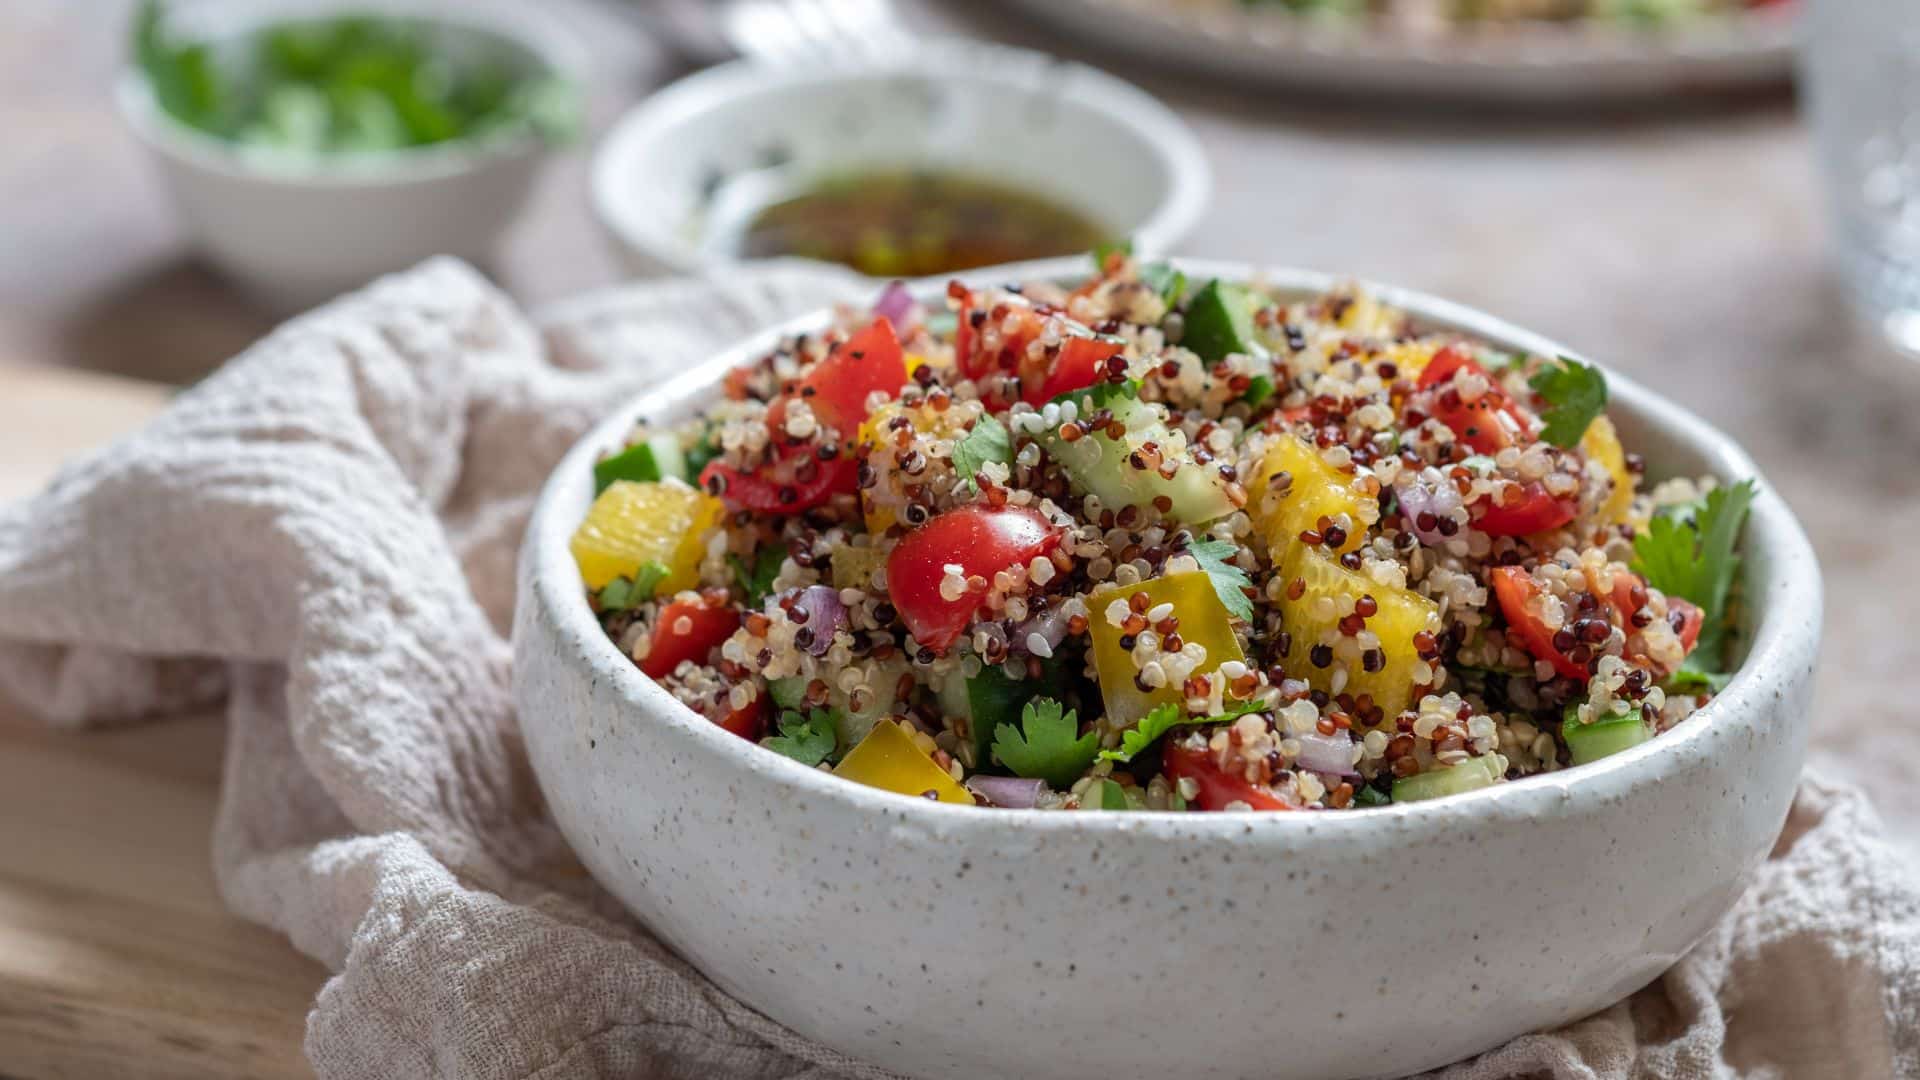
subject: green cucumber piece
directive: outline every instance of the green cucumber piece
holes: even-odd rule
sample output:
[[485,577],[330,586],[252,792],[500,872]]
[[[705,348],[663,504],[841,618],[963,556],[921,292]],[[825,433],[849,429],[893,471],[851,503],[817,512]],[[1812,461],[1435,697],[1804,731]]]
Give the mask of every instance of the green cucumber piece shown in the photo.
[[782,679],[769,680],[768,687],[770,698],[779,709],[800,709],[805,696],[808,681],[805,677],[796,676]]
[[618,481],[656,482],[669,478],[687,481],[686,455],[680,446],[677,437],[670,433],[661,433],[649,437],[612,456],[597,462],[594,467],[597,494]]
[[[1126,435],[1118,442],[1101,433],[1070,442],[1060,438],[1056,429],[1040,433],[1042,444],[1082,492],[1094,494],[1108,508],[1151,506],[1158,497],[1165,496],[1172,504],[1168,514],[1182,522],[1198,525],[1226,516],[1236,510],[1216,469],[1187,460],[1169,480],[1154,470],[1137,470],[1128,462],[1131,455],[1148,440],[1165,447],[1172,433],[1154,406],[1130,396],[1113,395],[1104,405],[1126,428]],[[1089,408],[1082,397],[1081,409]]]
[[1254,302],[1250,293],[1244,288],[1213,279],[1194,294],[1187,307],[1184,318],[1184,329],[1180,344],[1198,355],[1210,365],[1231,354],[1257,355],[1253,321]]
[[946,715],[966,718],[969,737],[958,745],[958,755],[968,768],[977,768],[987,761],[996,726],[1002,723],[1018,724],[1023,707],[1036,697],[1053,692],[1059,682],[1057,660],[1044,661],[1042,677],[1037,680],[1018,680],[1008,677],[1001,666],[985,664],[973,678],[963,678],[957,670],[941,683],[937,691],[939,703]]
[[1652,735],[1637,710],[1621,715],[1610,715],[1591,723],[1581,724],[1575,716],[1577,706],[1569,709],[1562,727],[1562,735],[1574,765],[1586,764],[1631,748],[1650,739]]
[[1393,782],[1391,800],[1395,804],[1438,798],[1490,787],[1501,778],[1491,757],[1469,758],[1453,766],[1398,779]]

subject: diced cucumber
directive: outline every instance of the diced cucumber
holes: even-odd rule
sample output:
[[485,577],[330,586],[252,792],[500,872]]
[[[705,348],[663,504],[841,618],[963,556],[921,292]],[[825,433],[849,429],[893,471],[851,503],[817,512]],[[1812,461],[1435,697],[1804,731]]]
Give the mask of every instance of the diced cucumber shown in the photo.
[[1185,312],[1183,333],[1180,344],[1211,364],[1233,353],[1256,355],[1258,347],[1255,343],[1253,319],[1254,303],[1251,295],[1246,289],[1214,279],[1194,294]]
[[963,764],[975,769],[987,760],[996,726],[1002,723],[1018,724],[1022,709],[1031,700],[1055,689],[1058,679],[1056,662],[1044,662],[1042,678],[1035,680],[1018,680],[1008,677],[1002,666],[986,665],[972,678],[963,678],[957,670],[942,682],[937,691],[940,705],[945,715],[966,718],[968,738],[960,742],[957,749]]
[[768,684],[769,693],[775,705],[781,709],[798,709],[802,706],[808,682],[804,677],[797,676],[788,678],[771,680]]
[[1502,774],[1493,756],[1468,759],[1453,766],[1426,772],[1394,780],[1392,787],[1392,803],[1401,803],[1432,799],[1490,787],[1499,780]]
[[[1096,495],[1106,507],[1149,506],[1162,495],[1172,503],[1169,515],[1188,524],[1203,524],[1232,513],[1236,509],[1217,470],[1186,458],[1171,478],[1163,477],[1155,468],[1136,469],[1129,459],[1143,444],[1150,441],[1165,449],[1173,437],[1165,421],[1152,405],[1129,395],[1113,395],[1103,404],[1127,430],[1118,442],[1101,433],[1068,442],[1053,429],[1041,433],[1041,442],[1081,491]],[[1081,410],[1090,408],[1083,394]]]
[[1562,727],[1562,734],[1574,765],[1585,764],[1623,751],[1648,740],[1652,735],[1637,710],[1621,715],[1610,715],[1588,724],[1579,723],[1576,715],[1577,705],[1569,708]]
[[840,722],[838,726],[839,744],[843,749],[855,746],[870,732],[878,721],[903,706],[896,701],[894,691],[901,676],[911,670],[907,659],[897,654],[889,660],[875,664],[868,682],[871,692],[866,708],[859,712],[850,711],[848,696],[835,685],[830,692],[830,702],[838,711]]
[[617,481],[657,482],[669,478],[688,481],[686,457],[676,436],[670,433],[658,433],[612,456],[597,462],[594,468],[596,492],[601,492]]

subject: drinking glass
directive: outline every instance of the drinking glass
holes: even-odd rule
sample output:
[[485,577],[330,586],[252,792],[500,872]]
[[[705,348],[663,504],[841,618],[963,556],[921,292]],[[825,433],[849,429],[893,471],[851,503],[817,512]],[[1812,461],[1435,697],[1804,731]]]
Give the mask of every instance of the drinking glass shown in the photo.
[[1920,0],[1806,0],[1801,23],[1800,86],[1826,188],[1840,265],[1855,304],[1899,352],[1920,361]]

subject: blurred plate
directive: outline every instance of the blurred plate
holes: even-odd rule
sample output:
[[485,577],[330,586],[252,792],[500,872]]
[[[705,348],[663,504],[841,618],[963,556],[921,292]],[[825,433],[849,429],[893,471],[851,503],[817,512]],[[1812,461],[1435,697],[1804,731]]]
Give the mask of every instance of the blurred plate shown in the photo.
[[1248,10],[1234,0],[1004,0],[1010,4],[1085,39],[1153,60],[1249,84],[1326,92],[1553,105],[1645,101],[1680,93],[1728,92],[1785,83],[1791,71],[1795,5],[1720,17],[1655,32],[1576,24],[1483,26],[1448,32],[1333,23],[1275,10]]

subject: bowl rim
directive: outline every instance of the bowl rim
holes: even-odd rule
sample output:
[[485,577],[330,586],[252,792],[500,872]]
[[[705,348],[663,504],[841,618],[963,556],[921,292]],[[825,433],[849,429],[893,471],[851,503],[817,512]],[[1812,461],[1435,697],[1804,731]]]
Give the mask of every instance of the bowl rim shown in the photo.
[[[940,830],[971,827],[1085,831],[1103,835],[1153,829],[1205,835],[1250,831],[1254,819],[1282,821],[1268,828],[1305,828],[1307,832],[1448,827],[1491,818],[1528,818],[1559,812],[1575,797],[1606,799],[1677,776],[1693,754],[1727,752],[1746,726],[1736,719],[1764,712],[1777,689],[1756,674],[1763,671],[1793,672],[1818,655],[1823,587],[1812,545],[1792,512],[1743,449],[1705,421],[1604,364],[1614,404],[1691,446],[1724,482],[1752,478],[1757,489],[1743,538],[1743,554],[1767,551],[1768,577],[1746,583],[1749,598],[1766,597],[1764,617],[1753,627],[1745,659],[1721,694],[1661,736],[1602,760],[1462,794],[1353,812],[1288,814],[1248,810],[1196,813],[1151,810],[1111,814],[984,808],[932,802],[845,781],[745,742],[685,707],[648,677],[608,638],[584,601],[567,541],[577,524],[561,509],[591,500],[591,463],[602,449],[618,444],[639,418],[677,415],[702,402],[725,371],[792,333],[823,326],[833,313],[821,308],[762,331],[623,403],[572,446],[542,487],[531,516],[520,559],[521,603],[533,605],[533,618],[551,618],[556,640],[578,654],[562,658],[599,692],[617,695],[636,712],[635,722],[672,726],[711,757],[725,759],[747,780],[785,785],[793,798],[827,802]],[[1319,271],[1210,260],[1173,259],[1191,277],[1254,281],[1283,295],[1317,294],[1351,281],[1424,321],[1532,353],[1586,359],[1576,351],[1467,306],[1413,290]],[[1084,278],[1088,268],[1081,258],[1059,258],[994,267],[910,282],[917,296],[936,297],[950,277],[980,283]]]
[[[131,57],[123,63],[114,80],[113,95],[122,120],[148,147],[227,178],[333,188],[368,188],[428,182],[469,173],[494,162],[540,154],[549,147],[536,133],[525,132],[487,137],[465,136],[419,147],[305,156],[248,151],[240,144],[190,127],[161,108],[145,73]],[[580,42],[552,22],[533,19],[517,8],[489,2],[463,4],[445,0],[300,0],[270,5],[261,0],[211,0],[183,10],[195,23],[209,23],[194,36],[203,40],[228,40],[274,24],[310,19],[365,14],[392,19],[413,19],[490,35],[518,46],[534,56],[545,72],[560,77],[584,94],[589,62]]]
[[590,166],[589,185],[594,212],[607,234],[628,253],[681,273],[733,264],[736,260],[708,255],[678,236],[679,223],[655,219],[627,180],[676,129],[749,94],[870,79],[885,74],[998,84],[1032,92],[1063,90],[1084,106],[1103,113],[1131,130],[1164,168],[1169,181],[1152,213],[1130,232],[1136,250],[1149,255],[1165,252],[1190,232],[1206,208],[1213,177],[1204,148],[1187,124],[1165,104],[1133,84],[1091,66],[1026,49],[970,39],[937,36],[914,39],[910,49],[884,58],[859,57],[832,68],[769,66],[743,58],[698,71],[669,84],[621,114],[599,143]]

